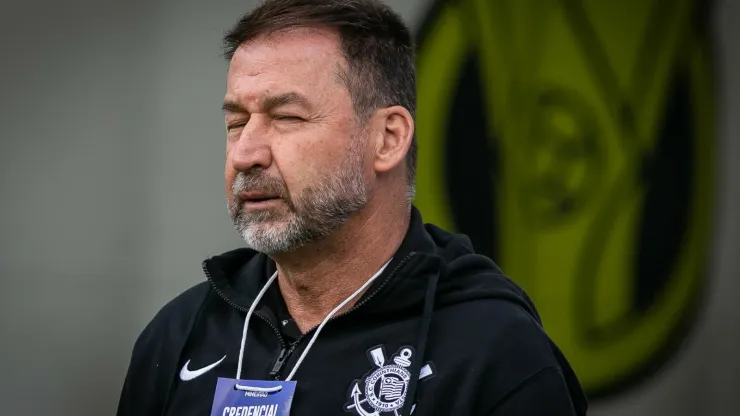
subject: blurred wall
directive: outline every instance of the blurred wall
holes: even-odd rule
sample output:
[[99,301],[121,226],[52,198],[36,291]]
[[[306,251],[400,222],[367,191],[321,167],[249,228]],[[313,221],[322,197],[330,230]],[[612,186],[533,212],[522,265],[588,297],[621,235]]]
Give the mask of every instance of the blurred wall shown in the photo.
[[[3,3],[0,15],[0,139],[0,317],[0,415],[66,415],[113,414],[134,338],[162,304],[201,279],[200,262],[206,257],[240,244],[227,216],[223,190],[223,127],[219,108],[223,93],[226,66],[219,56],[220,35],[253,1],[222,1],[217,6],[203,2],[173,0],[114,2],[78,0],[63,3],[44,1]],[[608,401],[593,404],[594,415],[731,415],[740,410],[740,363],[734,352],[740,350],[739,307],[735,304],[740,268],[740,168],[736,161],[740,156],[740,78],[740,53],[733,45],[739,37],[740,2],[724,0],[718,6],[720,103],[717,219],[712,278],[708,302],[697,328],[678,357],[641,387]],[[397,0],[390,2],[414,27],[419,24],[428,1]]]

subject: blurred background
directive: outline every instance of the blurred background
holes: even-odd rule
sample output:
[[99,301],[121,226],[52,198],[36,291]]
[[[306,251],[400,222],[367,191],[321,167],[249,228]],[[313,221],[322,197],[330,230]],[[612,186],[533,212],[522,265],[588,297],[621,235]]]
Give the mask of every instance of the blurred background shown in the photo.
[[[491,256],[534,297],[548,331],[572,362],[591,398],[593,415],[740,415],[740,309],[737,299],[740,289],[740,140],[740,2],[733,0],[389,0],[417,34],[419,97],[417,133],[420,146],[417,204],[427,221],[470,235],[479,251]],[[0,176],[0,415],[114,415],[133,341],[162,304],[203,279],[200,261],[241,244],[228,219],[223,188],[224,131],[220,108],[227,65],[220,57],[220,36],[255,1],[89,1],[4,1],[0,14]]]

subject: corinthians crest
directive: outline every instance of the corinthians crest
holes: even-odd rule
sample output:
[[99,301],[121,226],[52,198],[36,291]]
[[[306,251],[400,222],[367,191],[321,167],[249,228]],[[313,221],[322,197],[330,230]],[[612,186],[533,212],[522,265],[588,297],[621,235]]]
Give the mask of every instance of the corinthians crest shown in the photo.
[[[352,383],[349,393],[349,401],[344,410],[364,416],[378,416],[384,414],[391,414],[399,416],[399,410],[403,407],[411,378],[411,373],[409,369],[412,363],[413,349],[409,347],[402,347],[389,363],[387,364],[383,346],[373,347],[368,352],[368,357],[377,368],[368,375],[362,381],[356,380]],[[433,370],[431,364],[427,364],[422,367],[419,376],[419,381],[433,375]]]

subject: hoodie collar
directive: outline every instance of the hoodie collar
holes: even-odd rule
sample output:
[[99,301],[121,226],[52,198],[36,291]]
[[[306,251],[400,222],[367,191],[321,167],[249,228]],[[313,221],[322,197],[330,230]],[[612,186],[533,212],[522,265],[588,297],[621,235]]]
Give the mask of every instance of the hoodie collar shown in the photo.
[[[427,231],[417,207],[412,206],[410,212],[410,220],[406,235],[393,258],[383,273],[368,289],[358,301],[358,305],[372,302],[375,305],[384,305],[393,309],[403,308],[423,302],[427,279],[439,270],[440,260],[440,249]],[[276,268],[275,263],[266,255],[247,248],[240,248],[205,260],[202,265],[205,273],[212,285],[227,302],[238,309],[247,310],[258,293]],[[396,291],[399,280],[409,280],[403,284],[407,290],[390,300],[384,297]],[[377,302],[382,296],[384,301]]]

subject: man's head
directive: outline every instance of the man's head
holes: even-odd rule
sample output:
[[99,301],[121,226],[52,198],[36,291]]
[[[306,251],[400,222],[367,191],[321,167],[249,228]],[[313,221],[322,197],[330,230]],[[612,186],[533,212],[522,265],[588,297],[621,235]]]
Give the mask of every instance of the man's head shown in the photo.
[[398,203],[409,203],[413,196],[417,147],[413,135],[413,117],[415,110],[414,46],[409,32],[399,17],[377,0],[269,0],[240,19],[224,38],[225,54],[230,62],[224,106],[228,136],[225,178],[230,211],[236,227],[251,247],[267,253],[286,252],[331,234],[372,200],[393,194],[400,196]]

